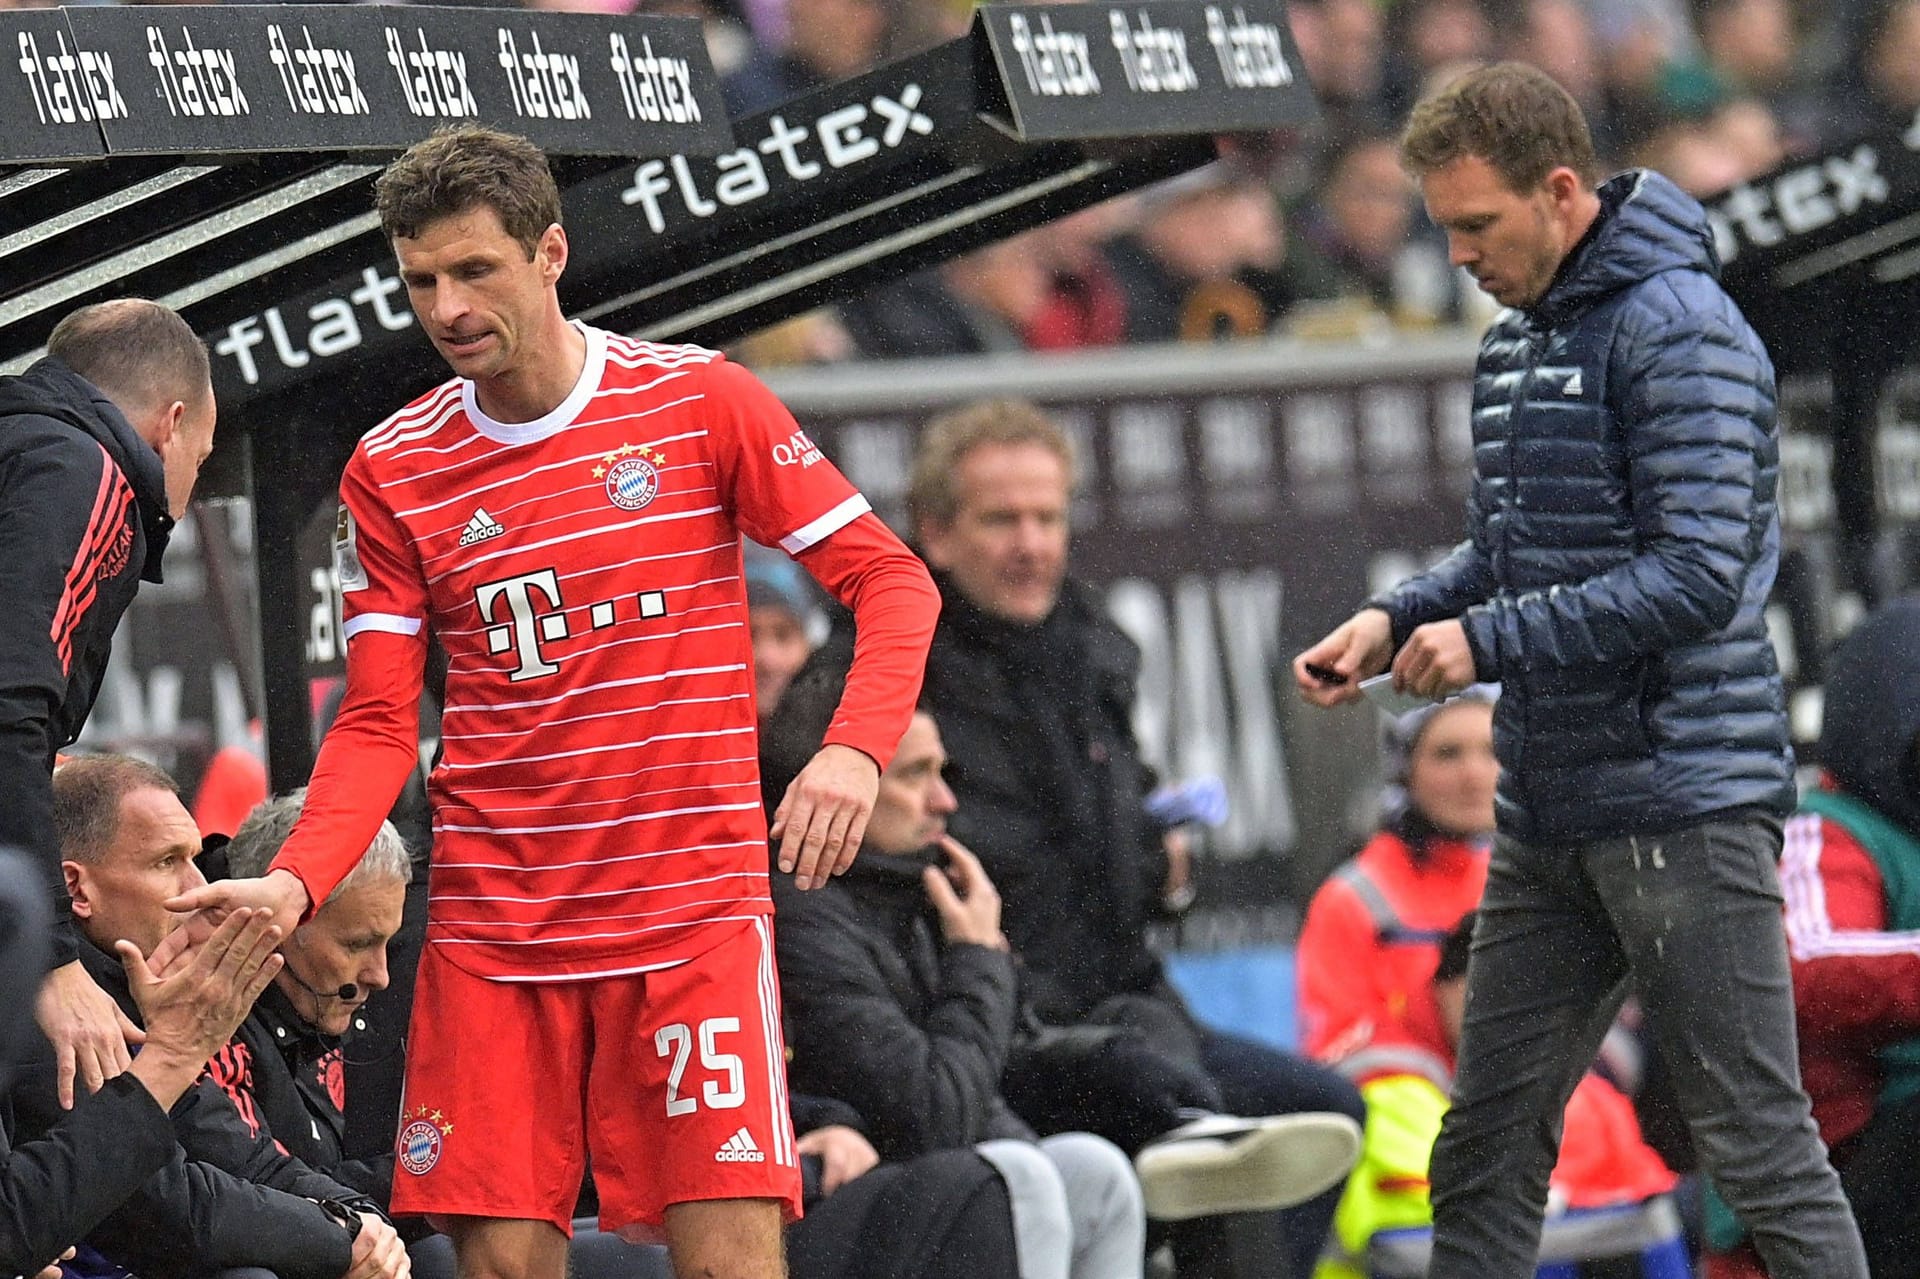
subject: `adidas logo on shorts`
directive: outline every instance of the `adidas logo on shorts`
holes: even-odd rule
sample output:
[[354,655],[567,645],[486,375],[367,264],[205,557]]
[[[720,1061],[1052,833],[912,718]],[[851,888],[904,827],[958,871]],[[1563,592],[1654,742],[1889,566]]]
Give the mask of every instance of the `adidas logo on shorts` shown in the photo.
[[506,530],[482,508],[477,508],[460,536],[458,543],[459,547],[466,547],[502,535]]
[[732,1163],[765,1163],[765,1155],[756,1145],[746,1127],[741,1127],[720,1149],[715,1156],[715,1162]]

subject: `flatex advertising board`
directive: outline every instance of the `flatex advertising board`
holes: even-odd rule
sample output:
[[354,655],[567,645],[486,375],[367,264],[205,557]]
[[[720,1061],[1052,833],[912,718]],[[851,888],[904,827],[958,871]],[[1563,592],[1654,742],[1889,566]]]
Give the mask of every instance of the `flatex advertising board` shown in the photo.
[[[334,5],[100,6],[58,11],[66,31],[23,30],[20,39],[53,51],[54,74],[22,64],[32,92],[57,105],[60,90],[89,108],[109,154],[241,154],[253,152],[399,150],[447,123],[480,123],[509,129],[558,154],[632,155],[683,150],[705,153],[724,149],[732,137],[696,21],[484,9]],[[5,158],[17,158],[10,126]],[[41,114],[10,114],[10,120],[44,119]],[[77,66],[65,81],[55,77],[71,62]]]
[[976,14],[998,67],[1013,131],[1028,142],[1059,138],[1146,137],[1219,129],[1221,120],[1254,113],[1274,127],[1310,124],[1318,112],[1282,7],[1276,0],[1214,3],[1161,3],[982,6]]
[[0,12],[0,112],[3,159],[20,162],[99,159],[106,153],[98,121],[128,110],[121,85],[127,70],[111,55],[79,47],[61,10],[38,9]]

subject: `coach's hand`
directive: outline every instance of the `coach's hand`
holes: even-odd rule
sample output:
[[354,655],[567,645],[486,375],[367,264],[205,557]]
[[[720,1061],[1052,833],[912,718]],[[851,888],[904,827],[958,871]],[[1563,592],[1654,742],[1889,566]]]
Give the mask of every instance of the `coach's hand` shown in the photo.
[[866,1173],[878,1165],[880,1157],[868,1140],[856,1129],[840,1125],[830,1125],[808,1132],[797,1139],[794,1149],[797,1154],[818,1156],[822,1161],[821,1194],[828,1197],[842,1186]]
[[1362,609],[1313,646],[1296,656],[1291,667],[1303,698],[1315,706],[1329,707],[1360,699],[1359,681],[1386,670],[1393,654],[1391,618],[1384,610],[1369,607]]
[[1457,618],[1422,625],[1413,631],[1393,662],[1394,685],[1397,690],[1439,700],[1470,686],[1475,679],[1475,664],[1463,625]]
[[144,1043],[145,1034],[130,1021],[77,960],[52,970],[41,985],[36,1004],[37,1021],[55,1051],[57,1095],[62,1108],[73,1108],[76,1077],[89,1093],[98,1092],[105,1082],[126,1070],[132,1061],[128,1045]]
[[[170,899],[163,905],[172,913],[195,913],[185,926],[190,943],[199,944],[234,910],[244,907],[267,914],[269,924],[279,928],[283,936],[291,936],[311,903],[302,880],[288,870],[272,870],[263,878],[218,880]],[[175,956],[165,943],[154,957],[156,971],[165,971]]]
[[364,1212],[360,1215],[361,1229],[355,1240],[350,1267],[344,1279],[407,1279],[410,1274],[410,1259],[402,1242],[393,1227],[374,1214]]
[[805,890],[826,884],[828,876],[842,873],[850,866],[861,845],[877,793],[880,768],[874,759],[851,747],[831,743],[821,749],[791,783],[775,813],[768,835],[778,843],[777,863],[780,871],[794,873],[796,887]]

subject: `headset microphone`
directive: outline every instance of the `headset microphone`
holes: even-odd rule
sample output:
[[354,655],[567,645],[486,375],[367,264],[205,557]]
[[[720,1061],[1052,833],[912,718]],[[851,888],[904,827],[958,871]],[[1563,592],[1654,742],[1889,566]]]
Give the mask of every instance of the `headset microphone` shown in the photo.
[[335,997],[344,1001],[350,1001],[358,997],[359,989],[355,983],[346,983],[339,988]]

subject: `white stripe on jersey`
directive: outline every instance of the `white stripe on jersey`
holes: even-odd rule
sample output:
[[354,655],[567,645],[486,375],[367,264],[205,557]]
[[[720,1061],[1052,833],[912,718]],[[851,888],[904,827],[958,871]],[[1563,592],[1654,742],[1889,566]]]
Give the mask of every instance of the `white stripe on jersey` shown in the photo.
[[863,495],[857,493],[840,503],[831,510],[781,539],[779,547],[792,555],[811,547],[871,510],[870,504]]
[[[540,725],[542,729],[634,714],[643,714],[671,707],[747,700],[746,692],[714,697],[669,699],[646,706],[634,706],[557,719],[543,719]],[[501,737],[521,738],[527,735],[527,730],[522,729],[493,733],[459,733],[456,738],[462,743]]]
[[[603,807],[610,805],[626,805],[635,800],[695,792],[707,794],[758,787],[758,780],[740,780],[731,782],[719,782],[635,792],[624,792],[601,799],[531,805],[487,805],[487,812],[496,814],[520,811],[535,812],[550,812],[565,809]],[[711,769],[711,763],[702,760],[700,769]],[[577,779],[569,778],[568,787],[577,786]]]
[[[612,932],[575,935],[545,936],[527,939],[479,938],[428,938],[431,943],[443,945],[536,946],[611,939],[644,935],[664,927],[683,926],[699,926],[732,919],[757,917],[716,916],[678,924],[652,923],[643,928]],[[687,903],[681,909],[718,905],[737,905],[737,899],[721,899]],[[677,913],[677,910],[664,910],[653,914],[662,915]],[[436,925],[429,920],[429,933]]]
[[698,852],[714,852],[734,848],[764,846],[765,840],[743,840],[681,847],[612,857],[585,859],[571,862],[524,865],[516,863],[434,861],[432,869],[500,870],[526,874],[616,864]]
[[608,347],[610,351],[617,349],[623,354],[647,358],[662,362],[685,359],[700,358],[710,360],[719,355],[718,351],[689,343],[663,344],[609,332]]
[[[647,634],[612,640],[590,647],[575,649],[568,654],[568,658],[579,658],[633,644],[673,639],[684,636],[731,629],[744,630],[746,625],[738,620],[706,626],[684,627],[671,632]],[[483,665],[466,665],[456,661],[450,664],[450,669],[464,673],[494,669]],[[706,611],[732,607],[731,605],[713,605],[696,611]]]
[[[463,567],[471,567],[500,558],[542,549],[608,533],[624,531],[656,524],[703,517],[720,512],[725,509],[717,504],[692,510],[651,515],[517,546],[506,547],[465,561]],[[429,581],[435,581],[438,577],[430,577]]]
[[393,453],[390,461],[397,462],[402,459],[426,455],[450,455],[486,438],[475,432],[452,444],[441,447],[422,445]]
[[[728,879],[745,878],[764,878],[764,872],[746,871],[726,873],[667,884],[641,885],[606,891],[533,897],[517,895],[456,895],[443,893],[435,894],[435,902],[470,901],[506,902],[529,905],[547,904],[559,901],[601,899],[713,883]],[[527,927],[539,921],[483,920],[435,920],[445,925]],[[613,919],[638,917],[638,912],[597,917],[570,917],[568,923],[600,922]]]
[[449,395],[457,404],[460,393],[460,382],[456,379],[442,384],[420,401],[403,408],[367,432],[360,441],[362,445],[377,444],[439,412],[448,402]]
[[677,669],[664,672],[582,686],[551,697],[517,702],[495,702],[468,704],[450,704],[443,708],[443,716],[459,712],[476,712],[487,713],[552,705],[576,696],[603,690],[663,682],[672,679],[732,673],[747,670],[745,662],[725,665]]
[[363,632],[379,632],[413,636],[419,634],[423,625],[423,618],[372,612],[360,614],[346,621],[342,628],[343,637],[349,640]]
[[[442,432],[459,414],[460,407],[457,400],[425,422],[393,435],[378,443],[365,446],[364,450],[369,458],[389,451],[403,444],[433,438]],[[468,425],[469,436],[459,442],[464,444],[481,437]]]
[[606,829],[674,817],[702,814],[746,811],[759,805],[758,796],[745,803],[692,806],[671,810],[631,814],[606,821],[514,827],[438,824],[438,830],[498,836]]
[[[704,605],[676,610],[678,617],[691,617],[701,612],[724,611],[737,607],[733,601],[716,604]],[[502,623],[491,623],[480,627],[442,630],[437,633],[445,638],[471,636],[491,630]],[[557,610],[561,613],[590,615],[595,604],[590,603]],[[689,586],[659,588],[662,594],[693,589]],[[737,580],[737,578],[722,578],[695,585],[722,583]],[[623,626],[637,620],[658,620],[630,618],[617,622],[613,625]],[[583,634],[586,630],[572,632],[573,638]],[[595,569],[589,572],[599,572],[605,570]]]
[[[511,519],[514,512],[530,506],[548,506],[575,493],[604,490],[601,481],[590,481],[586,483],[502,506],[489,504],[490,512],[501,519]],[[526,536],[541,527],[580,519],[596,512],[576,510],[535,520],[513,520],[515,531]],[[433,555],[421,557],[422,566],[467,554],[470,548],[454,545]],[[672,492],[674,498],[694,498],[718,492],[716,485],[707,484]],[[456,533],[465,530],[467,520],[460,521],[423,534],[420,540]],[[603,510],[596,513],[605,515],[613,512]],[[692,469],[685,467],[665,469]]]
[[[458,764],[443,760],[439,767],[449,771],[462,771],[524,765],[535,762],[543,762],[609,752],[635,749],[663,741],[702,739],[755,733],[755,726],[750,724],[740,727],[718,730],[672,734],[661,734],[631,742],[614,743],[583,749],[536,756],[517,756],[502,760]],[[458,739],[453,735],[444,733],[442,741],[451,744]],[[486,829],[447,827],[443,829]]]
[[582,973],[542,974],[515,974],[491,976],[486,980],[526,984],[539,984],[586,981],[663,971],[678,967],[691,961],[680,959],[608,970],[599,970]]
[[792,1138],[782,1058],[781,1021],[779,1006],[779,990],[770,931],[763,916],[756,919],[754,924],[761,946],[757,980],[766,1062],[775,1161],[785,1165],[794,1164]]
[[[643,774],[657,771],[686,770],[692,767],[711,769],[727,765],[751,762],[758,764],[757,754],[739,757],[730,757],[714,760],[700,760],[697,764],[681,763],[656,764],[627,772],[606,775],[570,776],[567,780],[568,786],[580,786],[601,781],[629,780]],[[551,788],[551,782],[543,780],[539,782],[487,787],[474,787],[462,785],[458,795],[463,799],[473,795],[534,789],[546,790]]]

